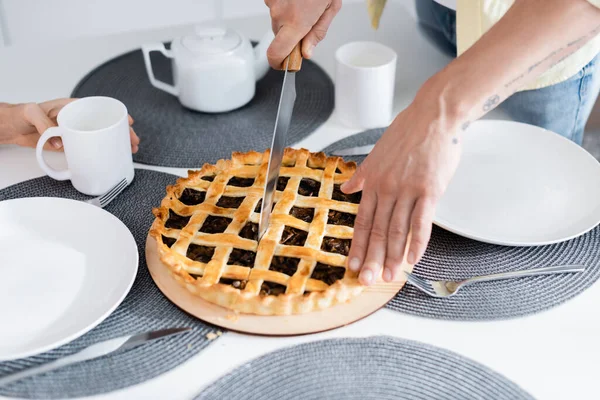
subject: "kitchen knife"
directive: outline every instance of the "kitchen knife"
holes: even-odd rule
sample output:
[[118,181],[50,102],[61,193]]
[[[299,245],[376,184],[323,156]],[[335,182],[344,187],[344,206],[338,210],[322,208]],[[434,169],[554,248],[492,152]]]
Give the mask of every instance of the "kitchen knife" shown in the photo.
[[342,150],[332,151],[331,154],[337,156],[358,156],[367,155],[371,152],[374,147],[374,145],[365,145],[367,146],[362,146],[343,149]]
[[76,363],[89,360],[110,354],[117,351],[122,351],[162,338],[182,333],[191,330],[191,328],[172,328],[158,331],[149,332],[141,334],[124,336],[108,340],[91,345],[78,352],[73,354],[42,365],[11,374],[4,377],[0,378],[0,387],[19,380],[35,375],[47,372]]
[[259,223],[259,241],[266,231],[269,224],[272,208],[273,198],[280,170],[288,132],[290,126],[292,114],[296,97],[296,91],[295,74],[300,70],[302,62],[301,43],[295,46],[292,52],[284,61],[280,67],[284,72],[282,89],[275,124],[274,132],[270,152],[262,204]]

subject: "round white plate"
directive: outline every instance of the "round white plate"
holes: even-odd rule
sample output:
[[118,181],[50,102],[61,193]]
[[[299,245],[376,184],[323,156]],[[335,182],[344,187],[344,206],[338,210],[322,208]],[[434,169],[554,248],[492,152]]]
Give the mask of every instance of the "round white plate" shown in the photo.
[[464,136],[462,158],[455,175],[437,208],[435,223],[450,231],[469,238],[488,243],[513,246],[532,246],[549,244],[568,240],[583,234],[595,227],[600,221],[600,163],[584,149],[558,134],[530,125],[509,121],[481,120],[472,124]]
[[75,339],[99,324],[122,302],[134,282],[138,267],[138,250],[133,236],[123,223],[113,215],[99,208],[78,201],[55,198],[26,198],[0,202],[0,291],[0,361],[21,358],[45,352]]

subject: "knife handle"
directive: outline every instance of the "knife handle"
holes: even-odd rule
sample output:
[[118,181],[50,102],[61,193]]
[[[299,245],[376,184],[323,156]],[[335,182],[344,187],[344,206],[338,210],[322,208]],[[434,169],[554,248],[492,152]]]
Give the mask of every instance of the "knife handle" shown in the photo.
[[302,42],[299,42],[294,48],[290,54],[281,64],[280,69],[285,71],[286,67],[286,63],[288,63],[287,67],[288,72],[298,72],[301,68],[303,58],[302,55],[301,46]]

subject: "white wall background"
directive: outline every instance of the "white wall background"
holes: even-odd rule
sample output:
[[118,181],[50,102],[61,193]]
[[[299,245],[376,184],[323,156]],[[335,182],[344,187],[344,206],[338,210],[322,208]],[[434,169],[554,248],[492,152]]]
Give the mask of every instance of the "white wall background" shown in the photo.
[[[80,37],[109,35],[121,32],[154,29],[170,26],[210,21],[215,19],[218,12],[222,12],[225,18],[231,18],[264,14],[269,12],[263,0],[0,0],[0,45],[10,46],[25,45],[45,41],[68,40]],[[344,0],[344,3],[366,1],[367,0]]]

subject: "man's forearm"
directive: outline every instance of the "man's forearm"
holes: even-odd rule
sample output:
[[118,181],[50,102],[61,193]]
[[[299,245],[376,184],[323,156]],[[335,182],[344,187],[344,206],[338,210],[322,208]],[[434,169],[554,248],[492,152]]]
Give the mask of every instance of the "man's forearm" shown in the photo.
[[477,119],[493,109],[513,93],[533,81],[543,73],[581,48],[600,32],[600,10],[585,0],[516,0],[504,17],[467,51],[430,79],[424,86],[423,91],[438,98],[439,105],[444,115],[465,128],[469,122]]

